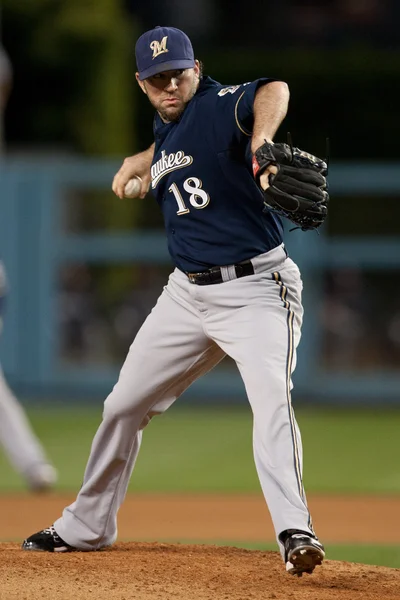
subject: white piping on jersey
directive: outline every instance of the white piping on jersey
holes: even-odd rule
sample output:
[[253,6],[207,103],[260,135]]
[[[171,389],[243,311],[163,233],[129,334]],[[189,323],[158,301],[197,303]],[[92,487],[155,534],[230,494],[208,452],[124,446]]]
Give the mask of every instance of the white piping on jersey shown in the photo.
[[176,153],[166,154],[165,150],[162,150],[160,159],[151,166],[152,189],[154,189],[163,176],[173,171],[190,165],[193,161],[193,157],[190,155],[185,156],[184,151],[177,151]]
[[245,134],[246,136],[250,136],[253,134],[250,132],[246,131],[240,123],[238,117],[237,113],[238,109],[238,105],[245,92],[244,90],[238,99],[235,106],[235,117],[236,123],[241,132]]

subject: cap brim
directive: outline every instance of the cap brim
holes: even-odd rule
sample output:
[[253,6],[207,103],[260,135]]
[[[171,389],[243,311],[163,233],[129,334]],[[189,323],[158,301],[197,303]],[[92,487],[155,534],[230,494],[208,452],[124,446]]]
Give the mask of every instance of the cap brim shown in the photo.
[[191,59],[175,59],[177,60],[168,61],[160,63],[155,64],[141,72],[139,72],[139,79],[143,80],[156,74],[166,71],[172,70],[193,68],[195,65],[195,61]]

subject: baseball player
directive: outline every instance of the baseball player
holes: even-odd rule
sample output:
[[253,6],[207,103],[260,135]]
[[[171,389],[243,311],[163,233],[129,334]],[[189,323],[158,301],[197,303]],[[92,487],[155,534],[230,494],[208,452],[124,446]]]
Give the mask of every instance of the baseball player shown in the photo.
[[[57,473],[54,467],[50,464],[40,443],[31,428],[23,409],[10,389],[6,382],[0,364],[0,442],[7,454],[11,463],[24,479],[29,489],[36,492],[47,491],[56,483]],[[6,278],[3,264],[0,260],[0,331],[6,291]]]
[[4,132],[3,134],[4,127],[3,122],[5,109],[12,86],[12,70],[10,61],[6,52],[0,41],[0,159],[4,146]]
[[[0,443],[4,448],[13,466],[22,476],[32,491],[44,491],[51,488],[55,484],[57,477],[56,470],[49,462],[39,441],[32,430],[23,409],[11,391],[6,382],[0,364]],[[0,161],[5,147],[5,142],[3,134],[3,115],[12,86],[12,70],[11,63],[3,47],[0,42]],[[2,324],[2,317],[6,292],[6,278],[4,266],[0,260],[0,333]]]
[[301,279],[298,267],[288,256],[283,243],[282,213],[303,229],[314,229],[322,223],[327,212],[326,163],[287,144],[273,144],[273,138],[287,111],[289,93],[286,83],[263,78],[243,85],[225,86],[202,74],[200,62],[195,60],[190,39],[180,30],[170,27],[158,27],[141,35],[136,44],[137,82],[155,109],[154,143],[149,149],[125,160],[113,183],[113,191],[122,199],[127,182],[136,175],[142,180],[139,195],[144,198],[150,185],[164,217],[170,255],[176,267],[156,304],[134,340],[115,386],[105,402],[102,422],[95,436],[82,486],[75,501],[52,526],[26,538],[23,549],[48,551],[95,550],[111,545],[117,539],[117,512],[123,501],[141,443],[143,430],[153,416],[164,412],[196,379],[211,369],[227,355],[236,360],[254,416],[253,443],[256,468],[276,532],[278,544],[289,574],[311,573],[324,559],[324,548],[315,535],[302,483],[302,444],[290,397],[302,320]]

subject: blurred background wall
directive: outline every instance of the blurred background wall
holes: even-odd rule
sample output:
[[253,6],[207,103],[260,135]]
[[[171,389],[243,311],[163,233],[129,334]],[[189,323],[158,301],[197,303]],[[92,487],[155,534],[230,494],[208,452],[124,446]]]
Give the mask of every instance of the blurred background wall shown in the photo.
[[[11,286],[0,350],[1,360],[9,382],[26,397],[102,398],[114,383],[130,342],[154,303],[171,270],[159,209],[150,195],[143,201],[120,201],[111,193],[111,182],[124,157],[147,147],[152,141],[152,110],[135,83],[134,43],[140,33],[161,23],[184,29],[192,39],[197,57],[205,63],[205,73],[229,85],[266,75],[287,81],[292,92],[289,113],[276,138],[283,141],[289,129],[296,145],[324,156],[326,136],[330,138],[330,217],[320,233],[287,232],[287,247],[302,269],[304,284],[305,324],[295,381],[298,402],[396,404],[400,401],[400,243],[399,232],[400,202],[399,121],[395,93],[400,77],[399,3],[395,0],[333,0],[327,4],[297,0],[253,1],[251,7],[235,0],[173,0],[163,3],[152,0],[1,0],[1,41],[12,66],[12,85],[3,120],[3,154],[0,160],[0,253],[6,265]],[[227,358],[218,369],[188,390],[187,395],[200,401],[245,402],[244,389],[234,366]]]

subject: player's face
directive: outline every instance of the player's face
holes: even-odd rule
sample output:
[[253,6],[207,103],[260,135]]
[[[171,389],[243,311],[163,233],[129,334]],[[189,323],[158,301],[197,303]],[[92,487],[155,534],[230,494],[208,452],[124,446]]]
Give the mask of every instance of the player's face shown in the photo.
[[136,75],[137,80],[143,92],[148,96],[149,100],[165,122],[177,121],[184,111],[188,103],[192,98],[196,92],[199,82],[199,76],[200,70],[198,60],[195,67],[190,69],[165,71],[148,78],[142,81],[139,80],[137,72]]

